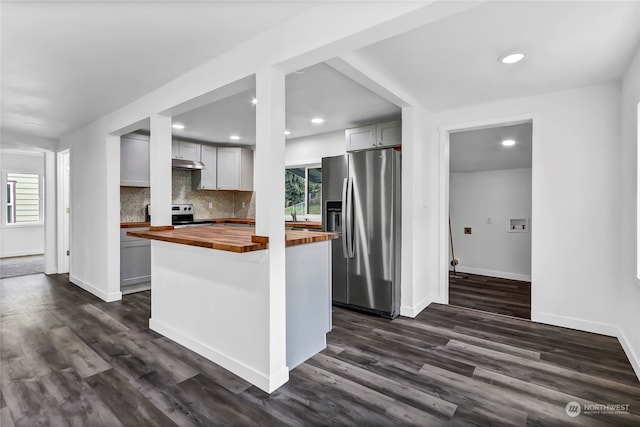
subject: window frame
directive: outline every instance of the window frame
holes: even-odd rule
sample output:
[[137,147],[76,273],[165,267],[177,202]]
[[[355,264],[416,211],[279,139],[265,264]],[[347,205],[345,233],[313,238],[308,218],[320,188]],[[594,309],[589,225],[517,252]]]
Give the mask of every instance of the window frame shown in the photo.
[[[321,169],[322,165],[321,162],[312,162],[314,163],[290,164],[285,165],[285,174],[288,169],[305,169],[304,184],[304,214],[298,214],[296,218],[303,220],[318,221],[322,221],[322,206],[320,214],[308,214],[309,186],[309,169]],[[285,220],[291,220],[291,214],[284,214]]]
[[[6,184],[6,188],[7,196],[5,200],[6,212],[7,217],[6,218],[6,225],[16,224],[15,219],[16,213],[15,198],[16,194],[16,190],[15,186],[17,181],[9,180],[7,178]],[[11,209],[11,218],[9,218],[9,209]]]
[[[30,169],[21,170],[11,169],[2,170],[3,200],[3,207],[1,227],[6,228],[36,227],[40,227],[44,225],[44,175],[41,171]],[[7,197],[6,193],[9,182],[14,181],[9,179],[10,174],[31,175],[38,176],[38,220],[30,222],[15,222],[16,216],[16,197],[15,193],[12,195],[14,203],[14,222],[10,223],[8,222],[6,206],[7,206]]]

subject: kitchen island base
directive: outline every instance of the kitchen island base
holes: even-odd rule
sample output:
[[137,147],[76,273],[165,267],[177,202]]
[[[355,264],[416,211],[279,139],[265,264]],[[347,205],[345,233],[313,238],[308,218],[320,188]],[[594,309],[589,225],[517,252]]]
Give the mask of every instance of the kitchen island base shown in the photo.
[[[325,334],[330,330],[330,241],[287,247],[286,252],[286,313],[286,348],[273,348],[271,344],[269,286],[269,250],[236,253],[154,240],[152,244],[152,280],[150,328],[225,368],[267,392],[271,392],[288,381],[289,369],[317,353],[325,347]],[[274,352],[286,355],[286,365],[274,367],[270,360]],[[304,290],[306,285],[312,292],[308,295]]]

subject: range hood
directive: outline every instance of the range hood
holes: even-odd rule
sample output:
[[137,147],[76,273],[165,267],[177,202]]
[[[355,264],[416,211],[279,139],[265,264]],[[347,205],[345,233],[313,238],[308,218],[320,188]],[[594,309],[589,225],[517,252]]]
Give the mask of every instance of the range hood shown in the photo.
[[184,159],[178,159],[172,158],[172,168],[180,170],[190,170],[188,171],[200,170],[204,168],[204,164],[202,162]]

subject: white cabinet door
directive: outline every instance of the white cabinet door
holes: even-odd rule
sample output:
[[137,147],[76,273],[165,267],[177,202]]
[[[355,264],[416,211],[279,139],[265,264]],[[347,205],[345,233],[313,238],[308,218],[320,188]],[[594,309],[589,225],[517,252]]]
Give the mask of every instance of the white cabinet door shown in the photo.
[[182,159],[194,161],[201,161],[201,145],[196,143],[186,142],[180,142],[180,155]]
[[218,147],[218,153],[217,188],[220,190],[228,190],[253,191],[253,151],[248,149],[236,147]]
[[172,158],[179,159],[180,157],[180,142],[176,141],[172,141]]
[[346,143],[346,151],[354,151],[370,149],[376,146],[376,125],[370,125],[352,129],[348,129],[345,131]]
[[201,161],[201,145],[197,143],[188,142],[184,141],[172,141],[172,158],[189,160],[196,161]]
[[128,135],[121,138],[120,162],[121,168],[120,172],[121,176],[121,186],[146,187],[150,187],[149,168],[149,141],[148,137],[141,135]]
[[240,163],[241,157],[240,148],[232,147],[219,147],[217,155],[217,188],[220,190],[238,190],[240,185]]
[[377,141],[376,145],[382,147],[390,147],[397,146],[401,145],[402,137],[402,132],[401,121],[389,121],[391,122],[380,123],[376,125],[377,135]]
[[197,170],[192,173],[192,187],[196,190],[217,190],[217,147],[202,145],[201,150],[201,161],[204,165],[203,170]]

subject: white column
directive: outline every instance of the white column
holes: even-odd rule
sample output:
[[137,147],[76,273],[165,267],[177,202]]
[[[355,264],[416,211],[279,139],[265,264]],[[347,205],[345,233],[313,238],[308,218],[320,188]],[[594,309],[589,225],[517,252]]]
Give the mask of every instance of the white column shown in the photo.
[[269,237],[269,373],[270,382],[269,393],[288,381],[288,369],[286,365],[286,312],[284,216],[284,175],[285,161],[284,150],[285,140],[284,136],[285,124],[285,79],[282,73],[272,68],[264,67],[256,73],[256,143],[255,162],[256,220],[256,234]]
[[172,182],[171,155],[172,131],[172,120],[170,116],[156,115],[150,116],[150,142],[149,146],[150,168],[150,184],[151,224],[155,226],[167,225],[171,224]]

